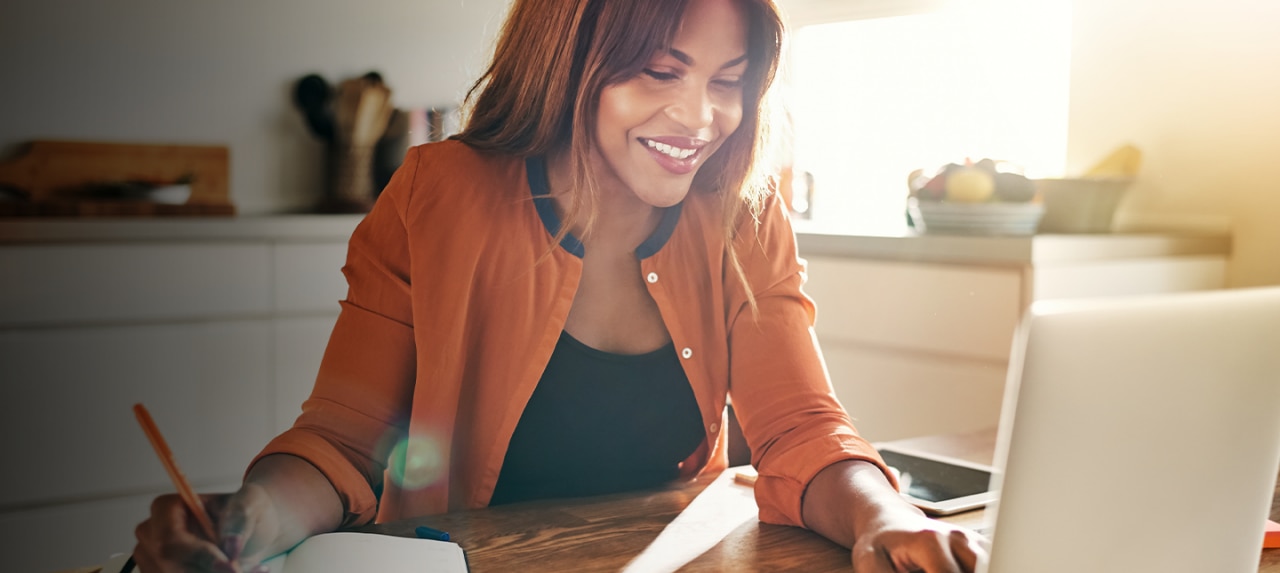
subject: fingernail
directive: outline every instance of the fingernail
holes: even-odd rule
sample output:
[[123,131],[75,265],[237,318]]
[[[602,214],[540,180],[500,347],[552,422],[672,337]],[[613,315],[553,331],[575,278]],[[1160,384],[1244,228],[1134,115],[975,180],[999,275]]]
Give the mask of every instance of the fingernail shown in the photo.
[[251,569],[249,573],[269,573],[271,569],[264,564],[260,564]]

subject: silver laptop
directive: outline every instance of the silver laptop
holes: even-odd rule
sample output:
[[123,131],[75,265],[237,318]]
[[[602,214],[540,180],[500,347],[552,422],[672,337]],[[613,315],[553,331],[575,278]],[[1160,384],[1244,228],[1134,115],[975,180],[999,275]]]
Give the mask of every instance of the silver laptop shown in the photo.
[[994,507],[991,560],[978,570],[990,573],[1256,573],[1265,524],[1280,465],[1280,287],[1085,301],[1035,303],[1020,327],[1010,366],[995,461],[998,471],[992,484],[1002,492]]

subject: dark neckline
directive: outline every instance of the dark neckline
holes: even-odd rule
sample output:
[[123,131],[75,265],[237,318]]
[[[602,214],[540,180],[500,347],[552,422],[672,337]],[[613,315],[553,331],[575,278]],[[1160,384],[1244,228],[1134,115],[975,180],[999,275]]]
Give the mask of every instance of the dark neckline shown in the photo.
[[[528,182],[537,212],[548,233],[553,237],[560,231],[562,223],[555,210],[554,201],[551,196],[546,171],[545,159],[540,156],[526,158],[526,169]],[[680,218],[683,202],[663,210],[662,217],[654,231],[634,251],[638,259],[643,260],[658,252],[670,239]],[[560,243],[563,248],[579,258],[583,257],[585,253],[584,244],[570,232],[565,234]]]

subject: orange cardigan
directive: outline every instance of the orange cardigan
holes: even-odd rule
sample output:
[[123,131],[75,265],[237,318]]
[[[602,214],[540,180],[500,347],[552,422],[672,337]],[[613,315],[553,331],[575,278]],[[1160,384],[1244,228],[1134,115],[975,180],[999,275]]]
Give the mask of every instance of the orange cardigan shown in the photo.
[[[539,162],[481,153],[460,142],[448,141],[411,148],[402,166],[352,236],[344,272],[350,288],[325,353],[314,389],[293,427],[270,442],[258,457],[285,452],[309,461],[332,482],[346,510],[344,526],[487,506],[497,481],[508,442],[563,329],[582,272],[581,244],[571,237],[553,249],[552,232],[560,227],[549,199],[532,200],[530,181],[546,181]],[[761,521],[801,526],[801,502],[807,484],[822,468],[844,459],[863,459],[884,466],[873,448],[859,436],[833,392],[813,331],[814,304],[801,290],[804,272],[787,215],[777,200],[771,199],[757,229],[747,217],[735,245],[758,304],[758,318],[753,317],[742,284],[727,262],[718,196],[693,191],[637,252],[647,287],[680,354],[704,422],[705,441],[680,467],[684,477],[722,470],[726,464],[724,423],[730,394],[760,476],[754,488]]]

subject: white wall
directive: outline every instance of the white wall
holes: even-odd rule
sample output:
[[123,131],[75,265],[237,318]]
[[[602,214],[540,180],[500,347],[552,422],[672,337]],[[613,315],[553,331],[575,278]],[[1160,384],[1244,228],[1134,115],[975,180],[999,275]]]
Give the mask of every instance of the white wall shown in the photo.
[[[292,81],[313,70],[333,81],[377,68],[385,74],[400,108],[454,104],[481,69],[508,0],[368,1],[299,0],[190,2],[157,0],[8,0],[0,5],[0,151],[34,137],[228,144],[232,149],[232,198],[245,214],[305,209],[321,196],[321,146],[311,138],[289,100]],[[1132,228],[1168,226],[1232,228],[1238,238],[1228,280],[1234,286],[1280,283],[1280,182],[1271,174],[1280,145],[1280,37],[1272,32],[1280,17],[1280,3],[1269,0],[1126,0],[1075,0],[1068,170],[1080,171],[1122,142],[1135,142],[1147,155],[1141,178],[1122,207],[1118,224]]]
[[290,100],[293,81],[314,71],[334,83],[376,69],[384,75],[398,108],[455,105],[483,67],[508,0],[267,0],[176,1],[172,0],[5,0],[0,8],[0,149],[10,153],[16,144],[33,139],[68,139],[229,145],[231,150],[231,195],[242,213],[254,214],[300,210],[312,205],[322,196],[322,147],[309,133]]
[[1280,3],[1269,0],[1125,0],[1075,0],[1068,151],[1068,170],[1078,172],[1126,140],[1144,150],[1145,162],[1138,181],[1122,205],[1116,224],[1136,228],[1163,227],[1214,228],[1230,227],[1235,233],[1234,254],[1227,273],[1230,286],[1280,284],[1280,115],[1280,36],[1275,29],[1280,20]]

